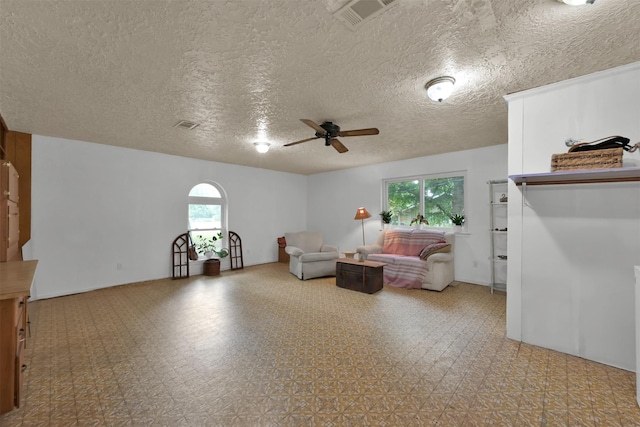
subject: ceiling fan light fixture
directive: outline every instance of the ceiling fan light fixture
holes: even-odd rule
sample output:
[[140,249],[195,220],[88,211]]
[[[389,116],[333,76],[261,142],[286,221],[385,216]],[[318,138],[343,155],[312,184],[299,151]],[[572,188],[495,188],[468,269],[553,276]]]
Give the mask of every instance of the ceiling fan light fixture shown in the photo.
[[594,0],[557,0],[560,2],[569,5],[574,6],[578,6],[588,4],[592,4],[596,1]]
[[442,76],[431,80],[426,83],[425,87],[427,92],[427,96],[434,102],[441,102],[449,97],[453,91],[453,88],[455,83],[455,79],[450,76]]
[[257,151],[258,152],[262,154],[269,152],[270,144],[265,142],[260,142],[258,143],[254,143],[254,145]]

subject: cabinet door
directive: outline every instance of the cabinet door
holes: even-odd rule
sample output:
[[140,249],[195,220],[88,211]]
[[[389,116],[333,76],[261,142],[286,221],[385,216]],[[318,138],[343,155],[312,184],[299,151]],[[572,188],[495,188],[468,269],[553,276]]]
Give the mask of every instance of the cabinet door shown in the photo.
[[26,366],[23,362],[23,355],[24,341],[20,341],[18,345],[17,350],[15,361],[14,370],[14,388],[13,403],[16,408],[20,408],[21,395],[23,380],[23,374]]
[[20,248],[19,245],[19,209],[16,203],[9,201],[7,203],[7,216],[8,220],[7,233],[7,260],[14,260],[14,258],[18,253]]
[[18,204],[18,180],[19,176],[14,166],[9,162],[3,162],[0,171],[0,184],[1,190],[0,199],[7,199],[12,201]]
[[17,353],[17,338],[16,329],[18,309],[17,298],[0,300],[0,415],[10,411],[14,408],[16,376],[15,366]]
[[9,171],[10,163],[5,161],[1,161],[0,166],[0,200],[5,201],[3,200],[8,200],[9,190]]

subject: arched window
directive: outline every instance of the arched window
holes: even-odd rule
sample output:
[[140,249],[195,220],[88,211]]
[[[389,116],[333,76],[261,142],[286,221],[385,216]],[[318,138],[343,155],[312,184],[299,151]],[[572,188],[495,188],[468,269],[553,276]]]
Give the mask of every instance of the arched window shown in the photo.
[[[226,237],[226,213],[227,209],[224,191],[221,187],[213,183],[199,183],[190,190],[188,198],[188,229],[195,244],[197,245],[204,241],[210,241],[212,237],[217,236],[220,232]],[[224,246],[224,238],[215,242],[218,250]]]

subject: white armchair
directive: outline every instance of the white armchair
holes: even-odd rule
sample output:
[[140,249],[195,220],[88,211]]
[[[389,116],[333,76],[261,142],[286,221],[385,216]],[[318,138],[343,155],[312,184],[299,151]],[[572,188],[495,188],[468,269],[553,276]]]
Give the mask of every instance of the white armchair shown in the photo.
[[336,261],[339,257],[338,248],[334,246],[323,244],[322,234],[318,232],[295,232],[285,233],[285,237],[286,243],[285,252],[290,255],[289,269],[292,274],[296,275],[299,279],[304,280],[320,277],[336,275]]

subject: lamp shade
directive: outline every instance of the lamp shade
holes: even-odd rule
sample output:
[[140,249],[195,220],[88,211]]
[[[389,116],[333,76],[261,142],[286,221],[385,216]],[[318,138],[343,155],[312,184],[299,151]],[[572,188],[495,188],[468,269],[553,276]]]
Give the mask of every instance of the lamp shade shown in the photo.
[[371,214],[363,207],[359,207],[357,210],[354,220],[362,220],[371,217]]

